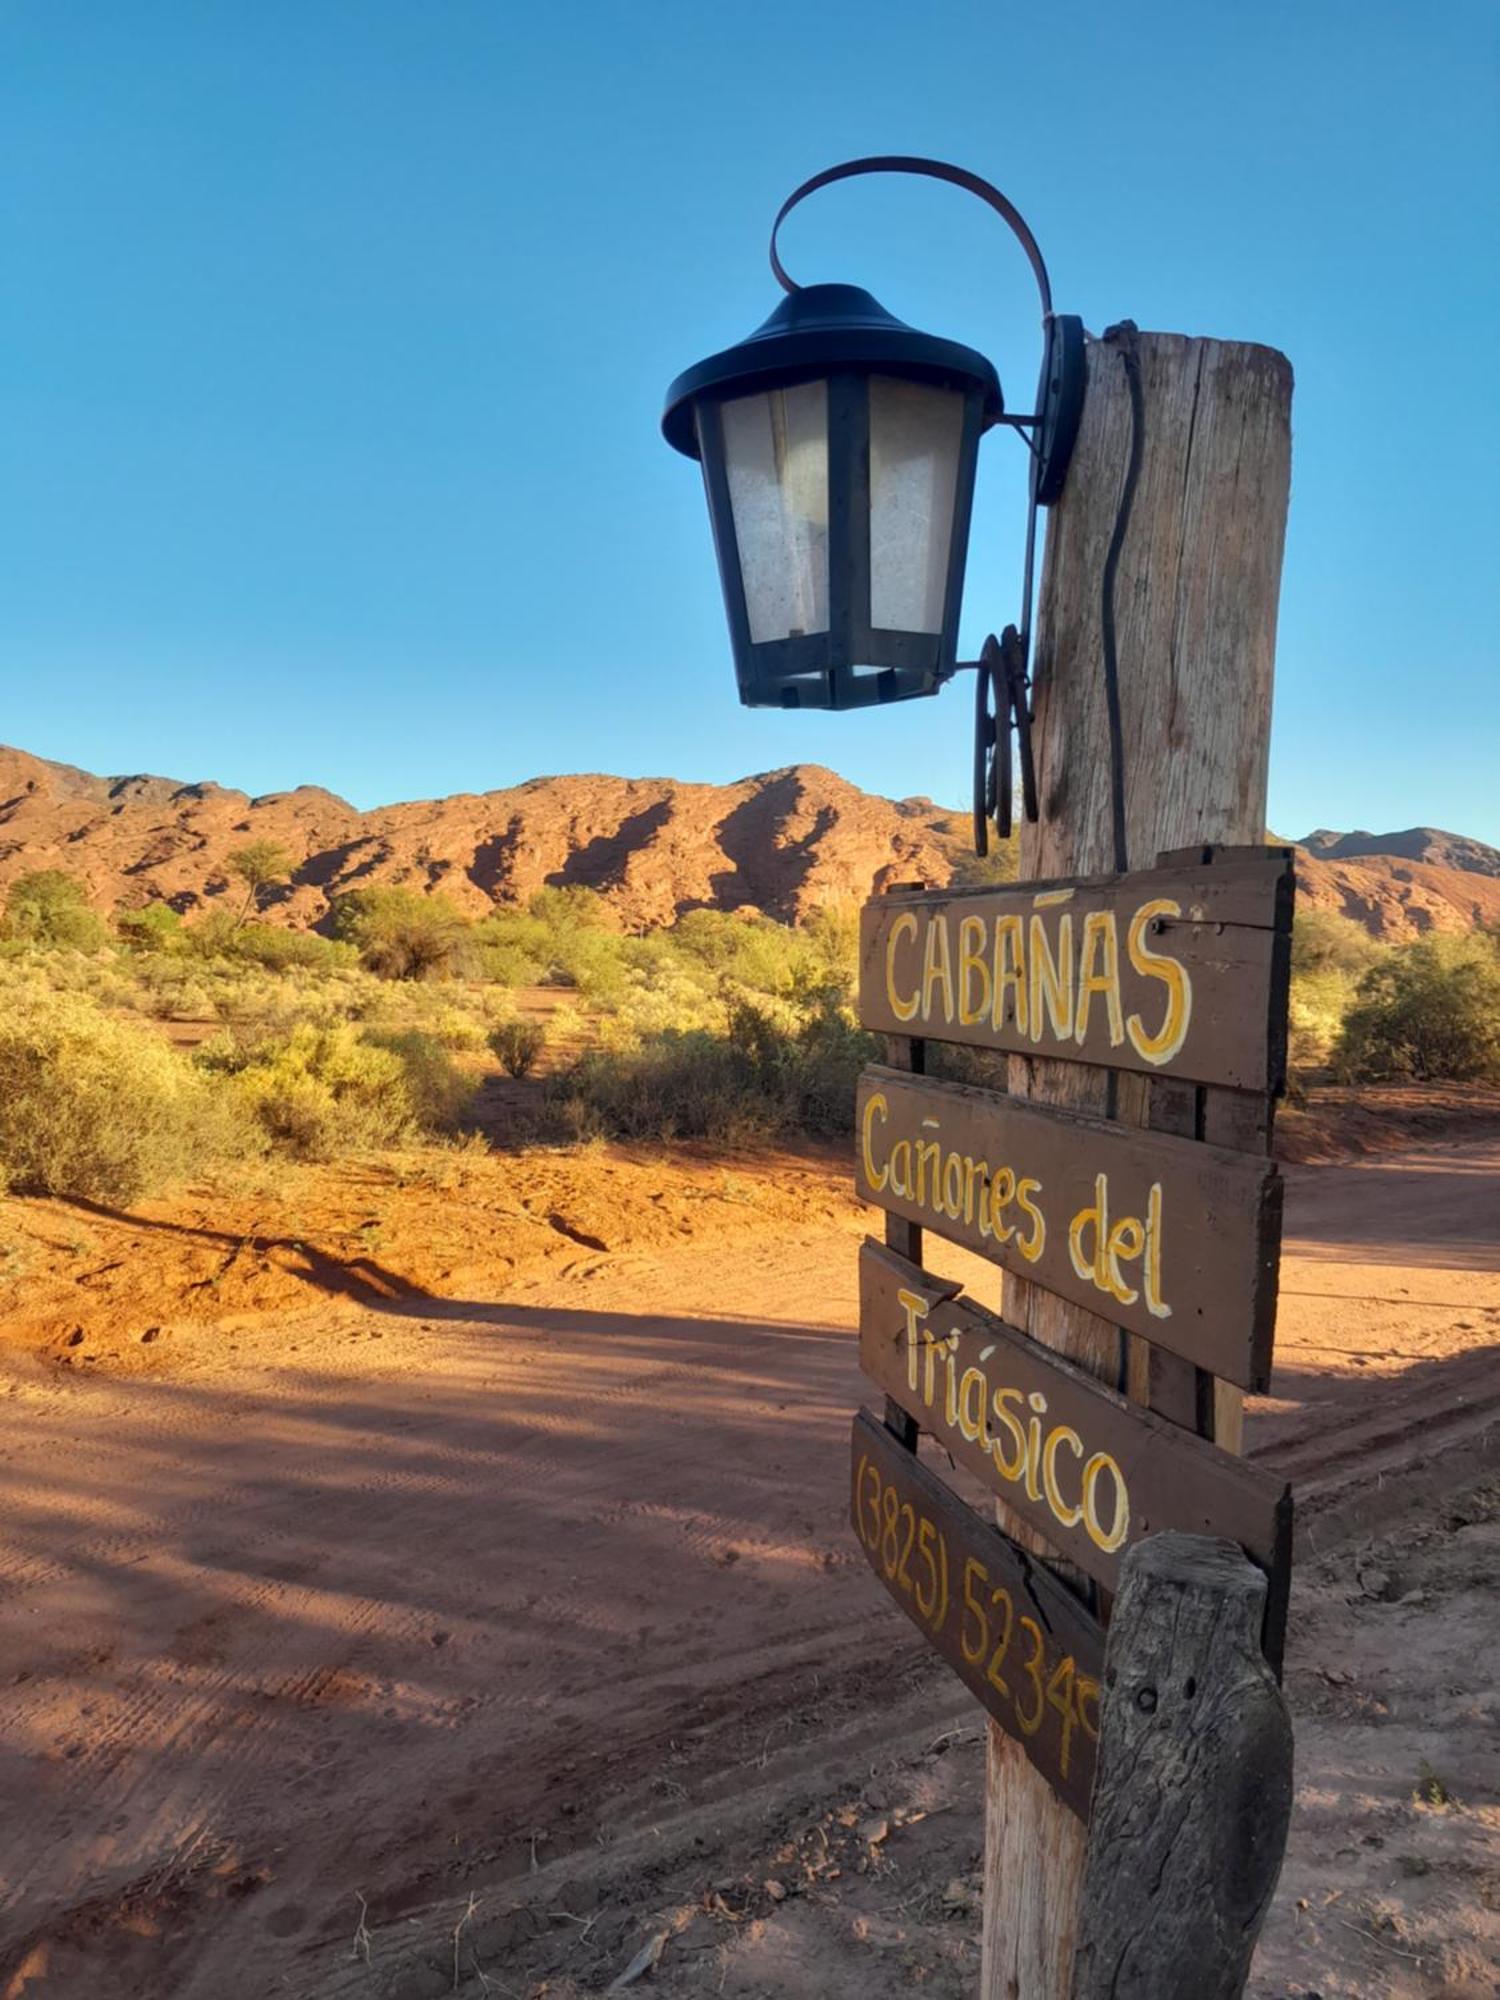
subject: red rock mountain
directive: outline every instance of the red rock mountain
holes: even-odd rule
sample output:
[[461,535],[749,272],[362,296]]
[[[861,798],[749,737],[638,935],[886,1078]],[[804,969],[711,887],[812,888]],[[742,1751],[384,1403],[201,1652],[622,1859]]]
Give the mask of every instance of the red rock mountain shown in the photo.
[[[694,907],[755,907],[790,921],[823,904],[858,899],[895,881],[946,882],[969,846],[967,816],[921,799],[893,801],[867,794],[821,766],[796,766],[722,786],[591,776],[539,778],[508,789],[362,811],[313,786],[256,798],[210,783],[186,784],[151,776],[102,777],[0,747],[0,887],[27,870],[56,866],[79,878],[101,911],[163,900],[188,913],[237,897],[227,858],[251,839],[272,839],[297,861],[291,883],[269,895],[267,917],[299,926],[319,924],[336,894],[374,882],[442,892],[471,916],[521,902],[545,884],[581,884],[603,893],[624,926],[659,925]],[[1305,901],[1344,911],[1383,937],[1397,939],[1500,922],[1500,854],[1477,843],[1432,833],[1419,854],[1376,852],[1320,860],[1305,849],[1299,867]],[[1445,865],[1426,854],[1469,855],[1489,861]],[[1345,837],[1318,835],[1323,849]]]

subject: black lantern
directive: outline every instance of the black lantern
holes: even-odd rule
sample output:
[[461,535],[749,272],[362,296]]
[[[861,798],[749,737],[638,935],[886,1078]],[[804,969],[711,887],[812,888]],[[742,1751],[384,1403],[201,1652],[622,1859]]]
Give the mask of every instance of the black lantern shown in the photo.
[[670,443],[702,464],[742,700],[748,705],[841,709],[932,693],[955,671],[957,630],[979,435],[1002,415],[1000,386],[993,366],[974,350],[906,327],[857,286],[825,283],[794,291],[750,338],[686,371],[670,387],[663,427]]
[[[978,670],[976,837],[983,852],[984,822],[996,809],[1009,830],[1010,728],[1018,729],[1028,817],[1037,816],[1029,755],[1028,659],[1036,510],[1059,497],[1079,423],[1086,379],[1082,322],[1053,312],[1046,269],[1030,229],[1002,193],[966,170],[923,159],[889,156],[843,163],[810,179],[787,198],[773,225],[770,264],[788,296],[752,336],[681,374],[668,391],[662,431],[676,449],[701,461],[742,702],[749,706],[843,709],[933,694],[965,663]],[[781,222],[806,195],[839,179],[887,170],[939,178],[979,195],[1007,221],[1028,256],[1041,294],[1045,351],[1036,411],[1008,416],[994,366],[966,345],[918,331],[895,318],[859,287],[840,283],[798,287],[782,268],[776,245]],[[1033,456],[1021,621],[986,641],[979,662],[957,661],[957,633],[980,435],[1000,423],[1025,435]]]

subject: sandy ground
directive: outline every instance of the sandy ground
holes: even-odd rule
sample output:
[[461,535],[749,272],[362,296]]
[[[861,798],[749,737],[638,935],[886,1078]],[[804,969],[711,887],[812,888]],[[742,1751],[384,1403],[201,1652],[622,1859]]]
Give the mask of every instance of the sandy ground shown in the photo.
[[[599,1992],[646,1949],[658,1989],[741,1997],[972,1992],[980,1777],[976,1711],[869,1579],[844,1520],[848,1412],[863,1394],[851,1337],[857,1213],[829,1164],[795,1160],[730,1174],[701,1163],[665,1187],[666,1220],[635,1229],[658,1165],[600,1151],[583,1185],[531,1186],[522,1234],[551,1240],[467,1298],[436,1299],[375,1251],[322,1252],[338,1270],[365,1257],[356,1288],[294,1274],[305,1310],[174,1317],[147,1340],[114,1310],[72,1346],[55,1296],[11,1348],[0,1385],[0,1689],[0,2000],[236,2000]],[[1331,1168],[1291,1169],[1275,1394],[1252,1411],[1249,1449],[1295,1478],[1303,1523],[1287,1680],[1300,1730],[1293,1845],[1256,1974],[1256,1998],[1494,1994],[1500,1973],[1494,1489],[1482,1483],[1500,1401],[1500,1260],[1495,1249],[1500,1142],[1469,1139]],[[453,1186],[420,1192],[479,1245],[501,1183],[463,1162]],[[213,1263],[307,1264],[307,1238],[271,1249],[206,1217]],[[141,1218],[84,1217],[104,1251]]]

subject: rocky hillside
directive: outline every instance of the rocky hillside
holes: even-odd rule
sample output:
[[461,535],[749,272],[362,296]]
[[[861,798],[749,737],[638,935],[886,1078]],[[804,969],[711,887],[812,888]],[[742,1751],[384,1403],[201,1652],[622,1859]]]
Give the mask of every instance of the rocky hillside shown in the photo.
[[[541,778],[505,790],[361,811],[313,786],[256,798],[216,785],[142,776],[102,777],[0,747],[0,886],[26,870],[56,866],[81,879],[101,911],[162,900],[187,913],[239,897],[225,866],[229,855],[251,839],[273,839],[297,857],[291,884],[270,897],[268,916],[303,927],[320,923],[339,892],[375,882],[441,891],[473,917],[498,904],[519,904],[544,884],[580,884],[601,891],[627,928],[665,924],[690,907],[753,907],[791,921],[822,904],[860,898],[895,881],[945,882],[969,847],[968,818],[922,799],[893,801],[867,794],[822,767],[801,765],[723,786],[592,776]],[[1475,842],[1424,830],[1409,835],[1310,835],[1299,870],[1306,902],[1347,912],[1381,937],[1394,939],[1500,921],[1500,854]]]
[[256,798],[210,783],[183,784],[156,777],[102,777],[0,748],[0,886],[24,870],[57,866],[83,880],[100,910],[164,900],[185,913],[237,900],[226,857],[252,839],[274,839],[299,862],[289,887],[269,895],[267,915],[298,925],[316,925],[338,893],[375,882],[441,891],[470,916],[524,901],[543,884],[583,885],[603,892],[627,928],[666,924],[689,908],[753,906],[792,921],[821,904],[859,898],[894,881],[946,881],[967,840],[965,819],[922,800],[894,802],[867,794],[820,766],[798,766],[722,787],[591,775],[536,779],[506,790],[361,811],[316,786]]
[[1342,833],[1319,828],[1299,843],[1320,860],[1394,857],[1442,868],[1450,868],[1500,878],[1500,850],[1469,838],[1426,827],[1375,835],[1364,830]]

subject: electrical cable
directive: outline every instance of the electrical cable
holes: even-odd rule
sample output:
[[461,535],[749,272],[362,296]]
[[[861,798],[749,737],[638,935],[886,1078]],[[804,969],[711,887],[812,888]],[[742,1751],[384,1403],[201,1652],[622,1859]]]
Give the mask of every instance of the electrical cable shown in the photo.
[[1110,755],[1112,837],[1114,870],[1123,873],[1128,869],[1124,758],[1115,613],[1115,581],[1142,461],[1144,441],[1143,396],[1136,339],[1139,328],[1128,319],[1106,329],[1102,343],[1118,348],[1124,366],[1131,405],[1131,435],[1130,452],[1111,540],[1103,568],[1101,584],[1101,637]]
[[[1110,758],[1112,848],[1115,872],[1123,873],[1129,868],[1123,738],[1115,609],[1115,587],[1118,565],[1128,527],[1143,456],[1144,440],[1144,411],[1135,322],[1125,321],[1106,329],[1101,342],[1118,350],[1125,372],[1131,407],[1131,444],[1115,522],[1101,577],[1101,645]],[[1116,1385],[1121,1393],[1128,1393],[1130,1340],[1125,1328],[1117,1329]],[[1108,1071],[1105,1116],[1111,1120],[1118,1116],[1118,1072]]]

